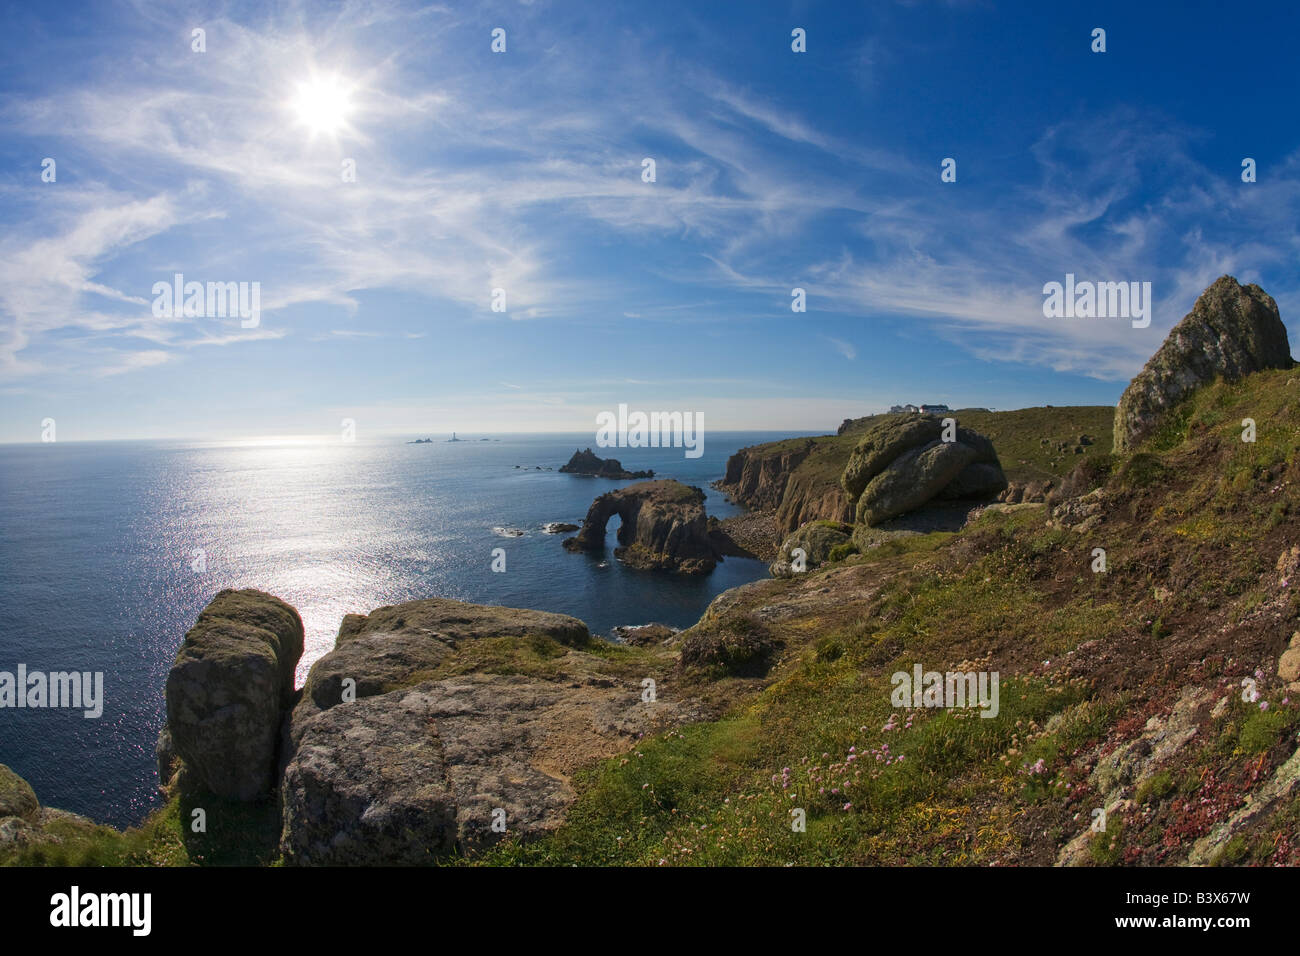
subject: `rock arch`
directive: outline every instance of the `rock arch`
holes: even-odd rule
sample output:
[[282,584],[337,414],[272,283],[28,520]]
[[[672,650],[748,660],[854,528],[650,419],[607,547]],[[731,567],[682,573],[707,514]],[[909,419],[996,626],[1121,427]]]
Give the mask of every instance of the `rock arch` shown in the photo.
[[707,518],[703,505],[705,495],[702,489],[671,480],[656,480],[639,483],[599,496],[593,502],[578,534],[564,542],[564,548],[573,551],[597,551],[603,548],[609,519],[616,513],[622,522],[617,535],[619,546],[615,551],[615,556],[630,566],[692,574],[708,573],[716,566],[717,555],[709,537]]

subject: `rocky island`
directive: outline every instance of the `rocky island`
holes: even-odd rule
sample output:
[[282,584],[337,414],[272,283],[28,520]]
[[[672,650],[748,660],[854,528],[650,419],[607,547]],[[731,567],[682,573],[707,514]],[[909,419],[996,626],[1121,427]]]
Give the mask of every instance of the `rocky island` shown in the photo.
[[601,459],[594,454],[591,448],[575,452],[569,462],[559,468],[559,472],[564,473],[623,480],[630,479],[649,479],[654,477],[654,470],[648,470],[632,472],[625,470],[617,459]]
[[592,504],[577,536],[565,540],[562,545],[569,551],[599,551],[604,549],[607,521],[616,513],[621,519],[615,556],[629,566],[650,570],[664,570],[685,574],[706,574],[714,569],[719,556],[710,537],[702,489],[671,480],[655,480],[636,484],[599,496]]

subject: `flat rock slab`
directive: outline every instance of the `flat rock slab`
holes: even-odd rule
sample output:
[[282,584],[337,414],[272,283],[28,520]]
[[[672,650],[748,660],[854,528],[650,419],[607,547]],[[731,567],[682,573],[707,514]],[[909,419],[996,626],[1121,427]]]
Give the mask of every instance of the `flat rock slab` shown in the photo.
[[572,770],[625,748],[629,738],[660,724],[692,718],[674,703],[640,701],[640,686],[605,678],[558,682],[506,675],[474,675],[435,681],[333,707],[308,719],[299,731],[300,743],[285,772],[282,848],[288,862],[312,865],[423,865],[454,852],[475,852],[511,835],[531,837],[558,826],[575,795],[567,776]]
[[367,615],[348,614],[342,622],[335,648],[314,663],[304,686],[302,698],[294,710],[290,736],[296,744],[307,721],[319,713],[343,702],[344,680],[353,680],[356,699],[379,695],[413,685],[428,677],[464,641],[503,637],[516,638],[547,637],[569,647],[582,647],[591,639],[586,624],[571,616],[547,612],[472,604],[446,599],[427,599],[379,608]]
[[283,819],[282,849],[287,862],[303,865],[415,865],[431,863],[454,850],[456,839],[456,807],[434,718],[435,709],[426,694],[412,690],[360,700],[328,710],[313,718],[285,773],[282,785]]

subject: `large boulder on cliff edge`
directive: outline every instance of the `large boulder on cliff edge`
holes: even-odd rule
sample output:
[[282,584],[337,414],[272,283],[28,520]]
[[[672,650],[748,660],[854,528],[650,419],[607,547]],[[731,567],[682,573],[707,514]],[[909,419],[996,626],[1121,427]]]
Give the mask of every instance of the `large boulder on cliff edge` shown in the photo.
[[1192,309],[1170,332],[1164,343],[1126,389],[1115,412],[1114,451],[1131,452],[1156,429],[1164,414],[1201,386],[1221,377],[1231,382],[1264,369],[1287,369],[1293,365],[1287,333],[1274,300],[1256,284],[1241,286],[1233,276],[1223,275],[1202,293]]
[[[275,784],[281,725],[292,699],[295,669],[304,647],[304,629],[298,613],[287,603],[258,590],[224,590],[217,594],[186,635],[166,682],[167,723],[160,744],[160,763],[170,764],[173,754],[184,765],[180,779],[185,790],[206,791],[230,799],[249,801],[271,792]],[[159,768],[165,784],[174,768],[164,765]]]
[[456,803],[448,781],[441,740],[424,694],[399,690],[393,694],[365,699],[316,715],[286,769],[282,788],[283,820],[282,849],[288,862],[299,865],[427,865],[450,853],[456,846]]
[[950,499],[994,497],[1008,485],[991,440],[973,430],[959,426],[946,442],[943,420],[933,415],[903,414],[887,417],[869,429],[855,447],[841,476],[841,485],[855,505],[855,521],[871,526],[922,506],[936,498]]

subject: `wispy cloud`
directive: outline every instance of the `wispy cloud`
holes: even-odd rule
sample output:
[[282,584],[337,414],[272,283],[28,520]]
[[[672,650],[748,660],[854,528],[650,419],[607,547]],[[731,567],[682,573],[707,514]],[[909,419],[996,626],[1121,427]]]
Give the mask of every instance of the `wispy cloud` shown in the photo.
[[[32,168],[0,184],[0,380],[55,389],[70,380],[208,370],[271,345],[280,356],[304,345],[341,354],[422,351],[456,373],[441,347],[468,327],[492,330],[494,350],[514,355],[475,381],[520,378],[520,409],[534,399],[534,368],[597,350],[606,370],[593,377],[565,368],[568,395],[652,384],[680,394],[697,381],[741,399],[783,388],[769,372],[785,358],[775,327],[790,320],[790,289],[807,289],[809,312],[797,318],[815,347],[867,365],[877,351],[865,343],[892,323],[979,360],[1119,382],[1132,375],[1205,286],[1224,271],[1248,281],[1267,275],[1285,316],[1300,304],[1300,152],[1273,158],[1255,185],[1206,164],[1205,132],[1158,111],[1117,105],[1059,111],[1048,124],[1018,128],[1014,153],[963,166],[960,182],[941,185],[930,145],[875,120],[845,121],[807,96],[807,89],[840,89],[841,71],[878,90],[908,64],[880,35],[846,41],[836,59],[798,61],[807,73],[768,83],[775,59],[745,68],[699,57],[649,24],[574,36],[572,14],[548,4],[510,5],[511,54],[489,55],[485,30],[461,7],[369,3],[204,17],[210,51],[193,55],[173,13],[139,2],[132,7],[103,53],[74,74],[0,94],[0,129]],[[1045,320],[1041,287],[1064,276],[1152,282],[1156,301],[1152,328],[1136,331],[1122,321]],[[150,287],[179,271],[196,280],[261,282],[262,324],[246,330],[235,320],[153,316]],[[290,105],[297,86],[314,71],[346,76],[354,88],[348,126],[335,138],[306,131]],[[706,368],[661,375],[681,332],[680,351],[708,341],[726,361],[747,360],[728,381]],[[58,182],[39,181],[40,156],[59,158]],[[537,403],[563,402],[556,386],[538,390]],[[551,325],[583,330],[550,344]],[[643,158],[656,160],[656,181],[642,181]],[[370,370],[370,389],[387,384],[387,368]],[[505,290],[506,312],[492,311],[494,289]]]
[[835,349],[842,356],[847,359],[852,360],[856,359],[857,355],[857,350],[852,344],[841,339],[827,336],[823,336]]

